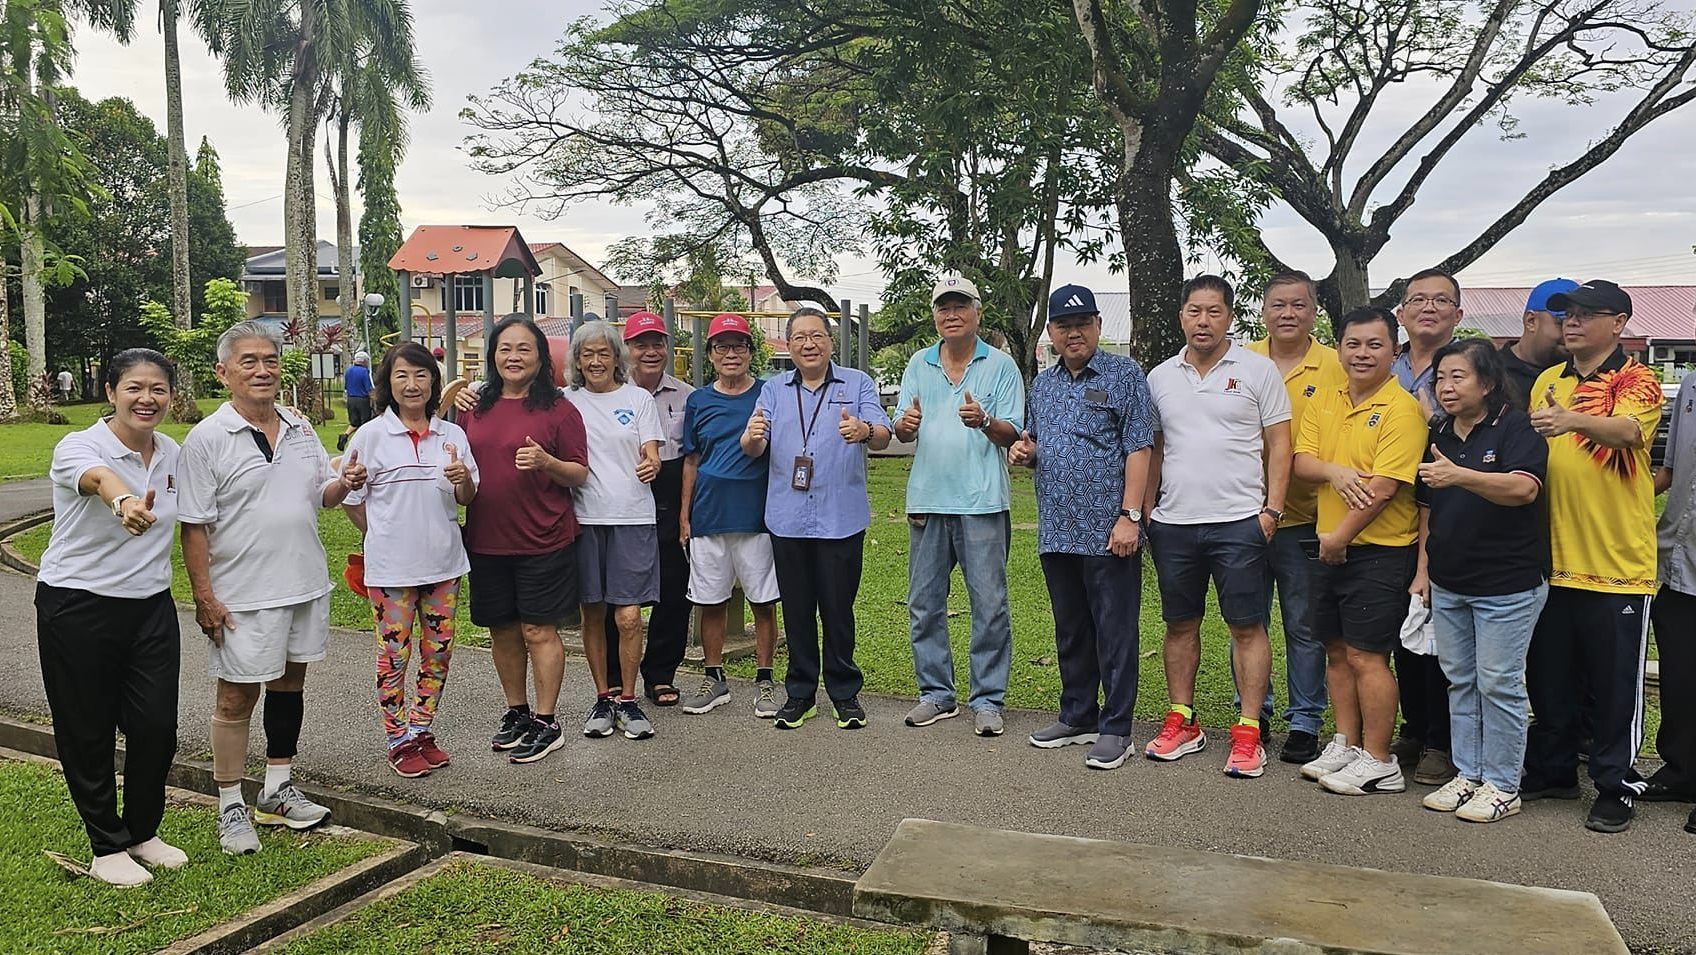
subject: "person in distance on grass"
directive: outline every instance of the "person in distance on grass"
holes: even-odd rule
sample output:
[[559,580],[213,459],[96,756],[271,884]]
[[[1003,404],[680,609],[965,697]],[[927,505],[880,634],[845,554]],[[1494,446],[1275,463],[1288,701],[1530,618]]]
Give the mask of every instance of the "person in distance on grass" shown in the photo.
[[[497,323],[488,341],[486,384],[475,396],[475,405],[458,419],[479,465],[479,492],[468,508],[464,539],[468,553],[471,621],[490,630],[492,658],[508,707],[490,744],[518,764],[538,761],[564,743],[556,715],[565,662],[557,626],[578,603],[578,523],[570,489],[582,485],[588,477],[587,442],[582,415],[554,386],[554,366],[545,335],[526,315],[511,315]],[[535,710],[529,703],[527,674],[536,686]]]
[[864,679],[853,658],[855,638],[854,602],[859,587],[870,508],[866,485],[867,449],[880,450],[890,442],[890,425],[870,376],[832,363],[832,323],[819,308],[804,305],[789,317],[785,334],[796,369],[765,381],[740,442],[744,454],[753,459],[768,455],[765,519],[770,532],[788,644],[786,699],[773,720],[778,729],[796,729],[816,714],[816,696],[821,674],[839,729],[858,729],[866,725],[866,712],[857,698]]
[[[175,868],[187,863],[187,855],[157,837],[165,803],[166,779],[176,747],[180,636],[177,613],[171,597],[171,535],[177,512],[178,444],[155,429],[168,412],[175,386],[175,367],[162,353],[140,348],[121,351],[107,363],[105,387],[113,414],[58,441],[50,470],[54,504],[52,535],[41,561],[35,598],[39,655],[57,750],[68,790],[83,822],[93,853],[89,874],[108,884],[132,887],[152,880],[144,866]],[[113,775],[114,735],[120,728],[125,736],[124,805],[120,814]]]
[[[348,451],[364,462],[369,476],[366,487],[349,494],[342,504],[351,522],[364,534],[364,582],[374,611],[377,642],[377,695],[387,739],[387,758],[392,768],[403,777],[419,777],[448,764],[450,758],[437,744],[432,728],[450,664],[461,577],[469,568],[458,520],[458,507],[471,504],[477,495],[478,468],[465,433],[458,425],[438,418],[442,384],[438,366],[421,344],[407,341],[389,350],[378,367],[373,388],[374,422],[355,434]],[[419,633],[416,690],[409,701],[406,682],[415,622]]]
[[[272,328],[244,321],[229,328],[218,340],[216,374],[229,391],[231,399],[193,428],[182,445],[178,501],[184,561],[192,586],[198,625],[209,640],[209,670],[218,683],[211,732],[214,780],[218,787],[220,840],[225,853],[246,854],[260,849],[252,822],[303,829],[323,823],[331,811],[307,798],[292,782],[291,769],[302,724],[306,667],[327,655],[331,584],[318,528],[318,509],[335,507],[365,484],[368,469],[349,453],[338,476],[310,423],[275,404],[281,382],[280,343]],[[241,790],[251,715],[265,686],[264,726],[267,744],[266,776],[250,821]]]
[[[1268,553],[1269,583],[1276,588],[1286,648],[1288,706],[1284,715],[1291,728],[1279,757],[1282,762],[1303,764],[1319,756],[1318,738],[1327,701],[1325,682],[1325,648],[1313,633],[1311,616],[1312,584],[1307,551],[1317,546],[1316,515],[1317,486],[1292,476],[1286,493],[1282,517]],[[1271,359],[1282,375],[1292,412],[1290,427],[1292,445],[1307,410],[1320,390],[1340,388],[1347,382],[1335,350],[1323,344],[1312,334],[1318,309],[1315,285],[1307,273],[1296,271],[1272,276],[1262,299],[1261,315],[1268,337],[1246,347]],[[1269,722],[1274,709],[1270,682],[1260,716]]]
[[1396,342],[1396,317],[1382,308],[1364,307],[1345,315],[1337,327],[1339,357],[1347,375],[1347,384],[1317,393],[1295,445],[1294,475],[1319,486],[1316,561],[1312,564],[1314,632],[1326,645],[1328,688],[1338,731],[1333,741],[1300,772],[1332,792],[1356,795],[1405,791],[1406,782],[1390,747],[1397,705],[1396,681],[1388,661],[1398,641],[1417,561],[1417,513],[1412,488],[1429,429],[1417,402],[1393,379],[1391,368]]
[[1050,749],[1072,744],[1090,745],[1085,765],[1106,771],[1120,767],[1128,759],[1138,681],[1139,618],[1141,602],[1141,513],[1152,443],[1152,403],[1142,370],[1135,360],[1098,349],[1102,321],[1091,290],[1079,285],[1064,285],[1049,296],[1047,332],[1060,360],[1032,380],[1026,429],[1008,452],[1011,463],[1034,468],[1038,515],[1038,551],[1054,614],[1057,655],[1062,687],[1058,720],[1028,737],[1033,746]]
[[1228,335],[1235,320],[1233,288],[1219,276],[1201,275],[1186,282],[1181,293],[1180,320],[1187,346],[1148,374],[1155,428],[1149,480],[1149,531],[1166,627],[1163,656],[1171,703],[1161,730],[1144,750],[1150,759],[1171,761],[1204,748],[1206,737],[1194,718],[1195,683],[1200,661],[1200,632],[1209,578],[1214,581],[1221,614],[1231,633],[1233,667],[1242,714],[1230,730],[1231,750],[1223,772],[1236,778],[1256,778],[1264,773],[1265,757],[1259,715],[1270,678],[1271,656],[1267,631],[1270,543],[1282,518],[1290,466],[1290,401],[1275,363],[1232,342]]
[[896,407],[904,409],[892,424],[896,438],[917,444],[907,486],[906,510],[909,527],[909,611],[913,652],[920,699],[905,719],[906,726],[923,727],[958,714],[947,610],[952,570],[959,565],[971,600],[970,701],[977,736],[994,737],[1003,734],[1002,708],[1011,664],[1012,641],[1006,573],[1010,536],[1010,489],[1004,448],[1016,441],[1023,424],[1025,397],[1022,377],[1012,357],[980,339],[981,303],[976,285],[959,275],[940,278],[932,290],[932,314],[942,341],[913,355],[905,368]]
[[756,693],[752,711],[757,718],[774,719],[779,707],[773,670],[776,636],[776,603],[779,593],[771,540],[765,526],[766,460],[744,454],[739,443],[761,392],[751,373],[754,345],[752,329],[743,316],[727,313],[714,316],[707,333],[708,352],[716,377],[711,385],[692,391],[687,398],[681,442],[684,458],[679,536],[691,563],[688,599],[701,608],[701,640],[705,670],[699,690],[683,701],[682,712],[701,715],[732,700],[722,661],[729,599],[739,585],[752,608],[756,632]]
[[[1594,736],[1588,768],[1599,792],[1585,823],[1593,831],[1612,833],[1627,830],[1635,813],[1634,801],[1648,786],[1633,766],[1643,734],[1643,680],[1650,599],[1656,584],[1654,485],[1648,450],[1661,415],[1664,397],[1654,372],[1625,354],[1618,342],[1633,309],[1630,297],[1613,282],[1594,280],[1548,299],[1549,309],[1562,312],[1568,362],[1544,370],[1533,390],[1532,424],[1549,444],[1547,495],[1553,571],[1550,593],[1532,637],[1526,680],[1533,712],[1520,791],[1521,799],[1577,798],[1578,732],[1582,712],[1589,709]],[[1583,672],[1589,692],[1576,679]]]
[[337,442],[338,450],[344,450],[347,443],[358,429],[373,418],[372,402],[371,397],[373,385],[369,354],[363,350],[356,352],[351,363],[344,373],[344,393],[349,424]]
[[[1696,374],[1687,374],[1680,386],[1673,406],[1664,463],[1655,473],[1655,492],[1668,494],[1667,505],[1657,526],[1660,589],[1651,608],[1660,668],[1661,723],[1655,746],[1664,766],[1647,780],[1640,800],[1696,802]],[[1696,809],[1692,809],[1686,830],[1696,834]]]
[[1481,824],[1495,821],[1520,812],[1519,777],[1524,753],[1528,712],[1524,683],[1526,654],[1537,617],[1547,597],[1548,544],[1539,502],[1547,469],[1548,446],[1532,428],[1528,415],[1511,404],[1510,385],[1500,353],[1483,339],[1458,340],[1439,350],[1434,360],[1436,396],[1447,416],[1432,430],[1431,443],[1420,466],[1415,498],[1421,506],[1421,558],[1413,589],[1432,610],[1438,656],[1448,682],[1455,777],[1422,799],[1424,807]]

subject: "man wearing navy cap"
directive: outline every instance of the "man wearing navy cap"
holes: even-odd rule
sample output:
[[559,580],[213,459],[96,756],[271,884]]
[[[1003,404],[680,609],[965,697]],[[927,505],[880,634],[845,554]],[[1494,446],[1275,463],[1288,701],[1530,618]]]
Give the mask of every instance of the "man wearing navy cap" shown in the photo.
[[1510,401],[1521,410],[1529,410],[1531,390],[1541,372],[1566,358],[1563,336],[1564,312],[1552,310],[1549,306],[1550,296],[1568,293],[1578,288],[1578,282],[1564,278],[1556,278],[1539,283],[1530,293],[1523,313],[1523,332],[1521,338],[1500,348],[1508,380]]

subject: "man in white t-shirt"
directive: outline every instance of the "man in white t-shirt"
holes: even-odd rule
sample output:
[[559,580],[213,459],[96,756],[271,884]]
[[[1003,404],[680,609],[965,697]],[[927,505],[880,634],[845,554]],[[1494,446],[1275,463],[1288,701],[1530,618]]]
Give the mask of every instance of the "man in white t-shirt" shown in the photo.
[[56,382],[60,397],[60,402],[65,403],[71,400],[74,385],[73,375],[67,370],[63,369],[57,375]]
[[[252,822],[304,830],[325,821],[330,810],[307,799],[292,783],[290,771],[303,718],[303,689],[307,663],[326,658],[330,585],[317,520],[317,509],[339,506],[349,492],[364,487],[365,469],[352,454],[338,477],[310,423],[275,405],[280,383],[280,343],[269,327],[245,321],[227,330],[218,340],[216,373],[232,398],[192,430],[181,446],[178,500],[185,565],[192,585],[198,624],[210,641],[209,668],[218,685],[211,731],[215,781],[219,789],[219,833],[224,852],[243,855],[260,849]],[[240,788],[248,746],[249,723],[262,683],[266,689],[264,717],[268,756],[264,782],[251,821]]]
[[1280,520],[1291,467],[1290,402],[1275,363],[1230,341],[1235,292],[1223,278],[1204,274],[1184,283],[1180,319],[1188,346],[1147,375],[1155,410],[1155,441],[1148,486],[1159,494],[1149,505],[1149,531],[1166,625],[1164,662],[1171,705],[1161,730],[1145,751],[1151,759],[1171,761],[1204,748],[1206,739],[1194,716],[1194,686],[1200,658],[1200,632],[1209,578],[1215,582],[1220,610],[1230,630],[1242,715],[1231,731],[1232,747],[1224,772],[1237,778],[1262,776],[1265,760],[1259,717],[1272,663],[1266,627],[1268,546]]

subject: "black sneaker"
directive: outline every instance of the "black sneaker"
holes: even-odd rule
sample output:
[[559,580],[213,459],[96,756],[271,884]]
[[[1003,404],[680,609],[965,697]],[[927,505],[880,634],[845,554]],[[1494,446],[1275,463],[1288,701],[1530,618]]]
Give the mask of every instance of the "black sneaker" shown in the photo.
[[794,729],[799,727],[807,720],[817,715],[815,701],[789,697],[774,717],[774,725],[780,729]]
[[1317,759],[1319,754],[1318,740],[1316,735],[1305,731],[1291,730],[1279,755],[1280,760],[1285,763],[1304,764]]
[[1592,806],[1585,823],[1586,828],[1600,833],[1619,833],[1628,829],[1634,815],[1634,807],[1617,795],[1600,795]]
[[867,723],[867,714],[855,696],[843,701],[833,701],[837,728],[848,729],[857,729],[865,727]]
[[1272,737],[1271,721],[1265,718],[1257,718],[1261,746],[1270,748]]
[[1542,781],[1530,776],[1522,778],[1519,794],[1522,801],[1533,801],[1541,799],[1575,800],[1580,798],[1581,792],[1576,782],[1563,786]]
[[503,716],[499,730],[494,735],[491,741],[492,750],[497,752],[510,750],[518,746],[530,729],[534,721],[530,714],[509,708]]
[[563,745],[563,737],[558,722],[544,723],[538,720],[532,720],[532,725],[522,741],[512,752],[508,759],[513,763],[529,763],[539,761]]

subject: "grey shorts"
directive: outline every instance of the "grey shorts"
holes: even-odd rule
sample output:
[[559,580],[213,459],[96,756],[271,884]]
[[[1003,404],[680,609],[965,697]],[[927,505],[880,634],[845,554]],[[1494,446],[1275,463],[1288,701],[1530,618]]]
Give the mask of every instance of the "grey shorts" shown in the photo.
[[580,604],[608,603],[617,606],[649,605],[658,601],[660,590],[656,525],[582,525],[577,545]]

